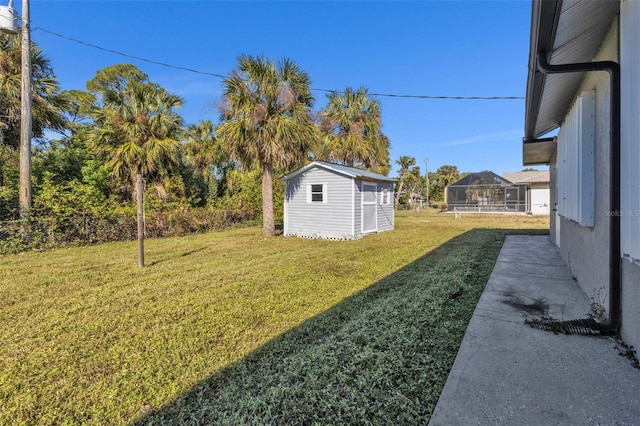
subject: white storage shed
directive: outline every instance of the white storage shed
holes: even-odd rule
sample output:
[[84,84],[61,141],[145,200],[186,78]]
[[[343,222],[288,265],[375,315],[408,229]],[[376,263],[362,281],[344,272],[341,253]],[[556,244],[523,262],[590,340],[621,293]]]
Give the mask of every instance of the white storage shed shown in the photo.
[[392,230],[394,226],[394,188],[395,180],[379,174],[352,167],[317,161],[315,161],[280,178],[285,182],[284,219],[284,236],[341,240],[358,239],[368,234]]

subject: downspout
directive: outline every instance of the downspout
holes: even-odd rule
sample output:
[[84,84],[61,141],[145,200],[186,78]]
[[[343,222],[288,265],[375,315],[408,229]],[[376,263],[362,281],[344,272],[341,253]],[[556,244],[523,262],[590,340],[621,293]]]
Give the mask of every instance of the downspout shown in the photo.
[[599,71],[608,71],[610,78],[610,182],[609,188],[610,196],[609,236],[609,320],[603,324],[591,318],[579,320],[562,321],[544,320],[528,320],[527,323],[533,327],[570,334],[613,334],[618,331],[621,321],[621,279],[620,214],[620,184],[621,180],[620,137],[620,98],[621,90],[620,67],[618,63],[611,61],[606,61],[553,65],[548,63],[547,52],[541,52],[538,56],[537,67],[544,74]]

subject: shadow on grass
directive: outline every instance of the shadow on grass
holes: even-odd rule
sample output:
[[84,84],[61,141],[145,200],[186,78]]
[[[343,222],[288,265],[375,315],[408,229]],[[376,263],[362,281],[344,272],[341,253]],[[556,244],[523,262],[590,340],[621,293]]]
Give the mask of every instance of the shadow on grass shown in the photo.
[[364,290],[270,341],[241,360],[226,367],[164,407],[137,420],[136,425],[159,424],[426,424],[441,392],[474,309],[488,279],[507,234],[541,234],[539,230],[474,229],[456,237]]
[[[206,250],[204,249],[206,248],[202,247],[201,248],[184,252],[179,255],[181,257],[186,257],[191,255]],[[153,261],[148,263],[147,266],[154,266],[165,262],[172,259],[171,257],[165,257],[165,258],[158,260]]]

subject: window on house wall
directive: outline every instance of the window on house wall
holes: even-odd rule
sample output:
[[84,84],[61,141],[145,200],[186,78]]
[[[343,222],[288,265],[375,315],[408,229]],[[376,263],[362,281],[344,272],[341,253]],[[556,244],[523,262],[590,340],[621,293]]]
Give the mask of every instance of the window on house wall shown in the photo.
[[310,184],[307,188],[307,202],[327,203],[327,184]]
[[558,152],[557,167],[558,189],[558,213],[566,218],[588,227],[594,226],[594,215],[595,211],[594,202],[595,176],[594,172],[595,106],[595,91],[586,91],[581,93],[565,118],[558,135]]

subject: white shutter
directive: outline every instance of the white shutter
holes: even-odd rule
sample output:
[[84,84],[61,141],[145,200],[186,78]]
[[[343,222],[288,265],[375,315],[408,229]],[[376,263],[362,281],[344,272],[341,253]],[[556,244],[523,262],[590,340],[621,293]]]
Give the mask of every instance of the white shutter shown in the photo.
[[558,135],[558,153],[557,168],[558,190],[558,211],[560,215],[588,227],[594,226],[594,216],[595,212],[594,201],[595,179],[594,166],[595,112],[595,91],[585,91],[579,96],[567,115]]

